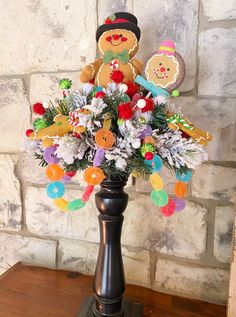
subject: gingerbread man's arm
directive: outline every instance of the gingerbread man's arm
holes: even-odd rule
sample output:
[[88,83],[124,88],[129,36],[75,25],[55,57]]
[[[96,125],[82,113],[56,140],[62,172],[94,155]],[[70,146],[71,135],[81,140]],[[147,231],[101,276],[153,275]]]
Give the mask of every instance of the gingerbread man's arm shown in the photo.
[[[212,140],[212,136],[209,132],[202,130],[199,128],[195,126],[188,120],[184,118],[183,119],[186,124],[184,124],[180,122],[172,122],[168,124],[168,127],[171,129],[175,130],[179,129],[184,132],[200,144],[204,146],[208,145],[208,142]],[[168,117],[174,116],[173,115],[173,113],[168,113]],[[194,127],[192,128],[194,129],[189,129],[190,126]]]
[[94,78],[98,70],[101,66],[103,62],[102,58],[98,59],[96,61],[85,66],[82,71],[80,77],[80,81],[83,83],[89,82],[90,80]]
[[138,74],[141,74],[142,72],[143,66],[143,62],[142,62],[139,60],[134,58],[134,59],[131,60],[131,64],[134,66],[137,71]]

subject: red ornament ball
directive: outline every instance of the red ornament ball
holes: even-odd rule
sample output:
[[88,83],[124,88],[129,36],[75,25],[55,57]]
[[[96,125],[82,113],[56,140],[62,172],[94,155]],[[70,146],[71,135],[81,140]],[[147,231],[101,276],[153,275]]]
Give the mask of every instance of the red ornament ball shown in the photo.
[[168,204],[165,206],[160,208],[161,212],[163,216],[168,217],[172,216],[174,213],[176,208],[176,204],[175,204],[174,200],[173,200],[170,198],[169,197]]
[[145,107],[141,109],[142,112],[153,111],[155,107],[155,105],[152,98],[145,98],[143,99],[147,102],[146,103]]
[[112,23],[111,19],[107,18],[105,21],[105,24],[111,24]]
[[145,159],[148,160],[152,160],[154,156],[155,155],[151,152],[146,152],[145,155]]
[[102,91],[98,91],[95,96],[97,98],[104,98],[106,94],[104,94],[106,93]]
[[73,136],[76,137],[78,139],[82,138],[81,137],[81,135],[79,133],[75,132],[74,131]]
[[121,83],[123,81],[124,77],[124,75],[122,71],[118,70],[114,70],[111,74],[110,78],[116,83]]
[[68,171],[64,173],[66,174],[64,175],[70,176],[68,177],[72,177],[75,176],[77,172],[75,171]]
[[95,80],[95,78],[93,78],[90,80],[89,81],[90,84],[94,84]]
[[45,112],[45,107],[44,109],[43,104],[38,102],[39,103],[35,103],[33,106],[33,109],[34,113],[38,114],[39,115],[43,115]]
[[25,133],[28,138],[31,134],[32,133],[35,131],[31,129],[27,129]]
[[139,87],[137,83],[131,81],[127,81],[129,82],[126,82],[126,84],[128,88],[128,90],[126,92],[127,95],[132,99],[132,98],[138,91]]
[[125,103],[121,103],[118,107],[119,118],[126,120],[131,119],[133,114],[132,109],[131,103],[129,102]]
[[191,137],[186,133],[183,131],[181,131],[182,137],[188,139]]

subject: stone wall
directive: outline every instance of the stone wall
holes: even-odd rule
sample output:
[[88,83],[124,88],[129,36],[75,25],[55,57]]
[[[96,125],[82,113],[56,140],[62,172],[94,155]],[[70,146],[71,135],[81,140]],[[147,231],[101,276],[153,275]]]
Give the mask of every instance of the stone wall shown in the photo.
[[[186,210],[168,219],[162,217],[149,198],[151,187],[144,182],[130,180],[127,190],[130,195],[130,202],[126,212],[122,241],[124,261],[127,281],[169,293],[179,294],[218,303],[225,303],[228,295],[229,267],[234,211],[233,204],[236,185],[236,140],[235,136],[236,108],[236,0],[225,0],[223,6],[221,0],[145,0],[67,0],[63,1],[31,0],[2,0],[0,6],[0,107],[1,113],[0,134],[0,274],[19,260],[48,267],[74,270],[93,275],[98,247],[98,236],[97,213],[92,199],[87,208],[77,213],[61,213],[54,208],[45,193],[46,180],[42,169],[26,154],[21,152],[24,131],[30,124],[32,103],[55,98],[60,93],[57,85],[58,79],[66,77],[71,78],[76,88],[79,84],[79,72],[85,64],[96,59],[95,29],[112,11],[127,10],[137,15],[142,32],[139,57],[144,60],[166,38],[173,39],[186,61],[187,71],[185,83],[181,86],[182,96],[175,101],[191,119],[214,134],[214,140],[208,148],[210,161],[197,170],[193,177]],[[169,191],[173,188],[174,179],[164,170]],[[68,194],[74,196],[79,190],[73,185]],[[84,186],[81,181],[79,189]]]

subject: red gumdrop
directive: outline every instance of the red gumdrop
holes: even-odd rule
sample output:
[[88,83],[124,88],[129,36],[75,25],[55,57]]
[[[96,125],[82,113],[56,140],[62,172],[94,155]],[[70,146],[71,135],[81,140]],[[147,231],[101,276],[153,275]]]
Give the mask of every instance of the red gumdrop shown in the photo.
[[104,98],[106,94],[102,91],[98,91],[95,96],[97,98]]
[[32,133],[35,131],[31,129],[27,129],[25,133],[28,138],[31,134]]
[[175,211],[176,205],[174,201],[170,198],[169,199],[168,204],[165,206],[160,208],[162,215],[166,217],[169,217],[173,215]]
[[72,177],[76,175],[77,171],[69,171],[65,172],[65,175],[70,176],[68,177]]
[[87,202],[89,199],[94,189],[94,186],[92,185],[87,185],[84,192],[82,198],[80,199],[84,202]]

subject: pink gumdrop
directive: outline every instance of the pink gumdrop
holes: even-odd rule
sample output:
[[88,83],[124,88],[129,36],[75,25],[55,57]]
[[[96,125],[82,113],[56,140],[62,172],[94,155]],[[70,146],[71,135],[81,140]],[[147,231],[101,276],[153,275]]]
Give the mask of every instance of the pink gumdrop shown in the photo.
[[139,93],[135,93],[132,99],[132,102],[136,104],[139,99],[141,98],[141,94]]
[[46,148],[43,155],[45,160],[48,164],[55,164],[59,162],[61,160],[54,154],[57,148],[56,146],[51,146]]
[[94,186],[93,185],[90,185],[86,186],[85,190],[81,199],[83,202],[87,202],[89,199],[94,189]]
[[175,211],[176,206],[174,200],[173,201],[170,197],[168,203],[166,206],[160,208],[161,211],[163,216],[168,217],[173,215]]
[[186,203],[185,200],[177,197],[173,198],[174,203],[175,201],[176,207],[175,211],[177,212],[181,211],[186,207]]

